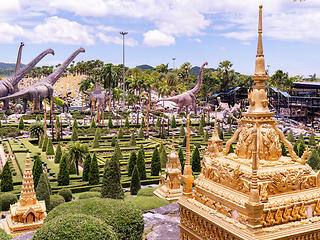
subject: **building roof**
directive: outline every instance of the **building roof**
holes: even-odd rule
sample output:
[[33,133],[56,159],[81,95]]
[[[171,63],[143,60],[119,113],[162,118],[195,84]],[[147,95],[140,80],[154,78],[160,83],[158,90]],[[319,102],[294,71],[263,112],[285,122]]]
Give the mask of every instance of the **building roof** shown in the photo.
[[293,82],[293,87],[295,88],[310,89],[320,89],[320,82]]

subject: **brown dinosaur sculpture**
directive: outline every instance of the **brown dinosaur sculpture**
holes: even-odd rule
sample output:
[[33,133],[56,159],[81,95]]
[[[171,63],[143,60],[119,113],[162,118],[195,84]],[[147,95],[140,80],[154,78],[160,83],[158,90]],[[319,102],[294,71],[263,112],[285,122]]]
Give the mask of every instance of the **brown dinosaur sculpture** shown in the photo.
[[[20,70],[21,58],[22,53],[22,49],[24,45],[23,41],[22,43],[21,41],[18,53],[16,65],[15,69],[15,73]],[[14,88],[14,93],[18,91],[18,85],[15,85]],[[19,102],[21,101],[18,98],[16,102],[16,99],[14,99],[14,103]]]
[[100,83],[96,82],[94,86],[94,90],[92,92],[88,90],[82,92],[89,96],[89,102],[90,108],[93,108],[93,110],[98,109],[95,107],[100,107],[104,110],[106,106],[106,99],[107,95],[106,91],[101,91],[101,87]]
[[167,98],[160,99],[155,101],[155,102],[164,101],[171,101],[177,104],[178,104],[178,111],[179,113],[184,106],[186,107],[186,111],[188,114],[188,105],[192,104],[193,108],[194,108],[195,114],[197,114],[196,105],[196,98],[195,96],[198,91],[199,91],[202,84],[202,75],[204,66],[209,64],[206,62],[204,63],[203,63],[200,69],[199,78],[196,86],[192,89],[179,95]]

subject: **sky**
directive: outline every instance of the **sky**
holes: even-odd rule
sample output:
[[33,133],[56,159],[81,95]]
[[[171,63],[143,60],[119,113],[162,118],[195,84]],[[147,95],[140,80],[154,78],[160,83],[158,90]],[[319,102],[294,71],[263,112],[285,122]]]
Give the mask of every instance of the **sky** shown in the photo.
[[169,68],[178,68],[185,62],[190,62],[192,66],[201,66],[205,61],[209,63],[208,67],[217,68],[220,62],[227,60],[231,61],[234,70],[243,74],[252,75],[254,71],[255,57],[257,49],[257,36],[259,4],[263,4],[263,42],[266,67],[272,75],[278,68],[289,73],[290,77],[301,75],[305,77],[315,73],[320,77],[320,0],[309,0],[292,2],[293,0],[155,0],[0,0],[0,62],[15,62],[21,40],[25,43],[22,54],[22,63],[28,63],[41,52],[48,48],[52,48],[56,52],[55,56],[47,55],[38,65],[55,65],[62,62],[79,47],[84,47],[87,51],[80,54],[75,58],[75,62],[99,59],[107,63],[119,64],[123,62],[123,39],[120,31],[129,32],[125,37],[125,65],[131,68],[143,64],[154,66],[169,63]]

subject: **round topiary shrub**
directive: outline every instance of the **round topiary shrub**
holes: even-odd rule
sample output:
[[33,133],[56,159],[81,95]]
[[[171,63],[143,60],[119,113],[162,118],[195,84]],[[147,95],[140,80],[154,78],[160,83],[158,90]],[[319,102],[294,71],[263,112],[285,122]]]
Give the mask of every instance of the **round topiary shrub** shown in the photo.
[[112,226],[115,232],[119,234],[119,239],[137,239],[141,240],[144,228],[144,222],[141,210],[130,204],[122,200],[103,198],[90,198],[92,199],[87,199],[69,202],[58,206],[50,212],[47,216],[44,221],[46,223],[59,216],[62,216],[70,214],[79,214],[90,215],[100,219],[106,222],[107,224]]
[[79,195],[79,199],[87,199],[97,197],[101,197],[101,193],[99,192],[85,192]]
[[15,194],[8,192],[1,194],[0,197],[1,211],[8,211],[10,209],[10,205],[16,203],[18,200],[17,196]]
[[11,238],[5,231],[5,229],[4,231],[1,227],[0,230],[0,239],[3,240],[10,240]]
[[72,199],[72,194],[71,190],[67,188],[64,188],[59,191],[59,195],[63,197],[65,200],[65,202],[70,202]]
[[51,210],[55,208],[55,207],[64,203],[65,203],[65,201],[64,197],[63,197],[59,195],[50,195],[50,200],[51,208],[50,208]]
[[52,240],[65,239],[80,239],[84,240],[99,239],[119,239],[116,233],[112,229],[112,227],[108,226],[105,222],[99,219],[89,215],[79,214],[67,214],[55,218],[50,221],[46,221],[37,231],[32,239],[35,240],[44,240],[48,239]]
[[91,188],[90,191],[91,192],[101,192],[101,187],[93,187],[95,188]]
[[140,189],[137,195],[138,196],[146,196],[151,197],[153,196],[153,192],[158,188],[148,187],[146,188]]

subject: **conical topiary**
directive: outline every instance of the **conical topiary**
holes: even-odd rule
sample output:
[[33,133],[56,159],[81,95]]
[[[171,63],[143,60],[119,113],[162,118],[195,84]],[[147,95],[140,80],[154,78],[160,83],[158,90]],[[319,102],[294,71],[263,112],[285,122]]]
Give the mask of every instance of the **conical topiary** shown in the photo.
[[122,152],[118,143],[117,141],[115,145],[115,150],[114,151],[116,154],[119,161],[123,159],[123,157]]
[[197,135],[202,136],[204,135],[204,132],[202,122],[200,122],[199,128],[197,134]]
[[123,130],[121,126],[118,132],[117,137],[119,139],[123,139]]
[[287,139],[289,142],[294,143],[295,142],[295,138],[294,138],[292,130],[290,130],[289,135],[288,133]]
[[320,168],[320,160],[317,150],[313,150],[310,155],[309,159],[307,161],[308,165],[315,171],[318,171]]
[[179,158],[181,166],[181,172],[183,175],[183,173],[185,162],[184,154],[183,153],[182,148],[179,148],[178,153]]
[[177,126],[174,114],[171,120],[171,125],[170,123],[171,128],[176,128]]
[[54,155],[55,154],[54,151],[53,144],[50,137],[49,139],[48,137],[48,141],[46,151],[46,155]]
[[229,126],[227,133],[228,135],[232,135],[233,134],[231,126]]
[[145,121],[143,116],[140,124],[140,128],[143,128],[145,125]]
[[166,168],[166,164],[168,160],[167,154],[165,149],[163,146],[161,153],[159,150],[160,156],[161,169],[162,168]]
[[99,148],[100,147],[99,142],[99,140],[97,134],[95,134],[94,139],[92,144],[92,148]]
[[66,154],[63,154],[60,161],[59,168],[58,179],[57,177],[58,186],[65,186],[69,185],[70,180],[69,173],[69,168],[70,168],[68,163],[67,156]]
[[146,173],[145,160],[142,152],[139,149],[138,153],[137,164],[136,164],[138,168],[140,179],[141,180],[145,180],[146,178]]
[[38,184],[40,177],[43,172],[42,162],[40,158],[40,156],[36,156],[34,161],[32,170],[34,186],[36,188]]
[[41,122],[41,118],[40,115],[37,115],[36,118],[36,122]]
[[309,140],[308,144],[309,142],[309,145],[314,146],[316,145],[314,133],[312,132],[310,136]]
[[112,155],[111,159],[106,163],[106,168],[105,166],[104,173],[102,183],[101,193],[101,197],[105,198],[122,199],[124,198],[124,194],[122,186],[120,180],[121,180],[121,176],[119,162],[116,156]]
[[144,133],[143,128],[140,127],[138,135],[138,138],[140,138],[144,139]]
[[92,158],[91,160],[90,169],[88,177],[89,185],[95,185],[99,184],[99,170],[96,154],[94,153]]
[[129,161],[127,165],[128,176],[131,176],[132,174],[133,169],[134,167],[137,163],[137,157],[135,151],[133,150],[130,155]]
[[47,182],[47,183],[49,190],[49,194],[52,195],[52,190],[50,181],[47,173],[43,173]]
[[90,128],[96,128],[96,125],[94,117],[92,117]]
[[18,129],[23,130],[24,128],[24,123],[22,115],[19,120],[18,127]]
[[83,163],[83,168],[82,181],[88,181],[89,171],[90,173],[91,158],[90,153],[88,153],[85,158],[84,165]]
[[134,133],[132,132],[130,140],[130,145],[132,146],[136,146],[136,141]]
[[124,125],[124,129],[125,128],[129,129],[130,127],[129,121],[128,117],[126,117]]
[[155,124],[156,127],[160,127],[160,118],[157,118],[156,125]]
[[108,123],[108,127],[111,129],[115,128],[114,127],[111,115],[109,117]]
[[145,151],[142,143],[140,146],[140,149],[138,150],[141,150],[143,154],[144,158],[145,156]]
[[113,147],[115,147],[116,143],[116,139],[114,135],[112,138],[111,145]]
[[61,128],[60,118],[57,116],[56,117],[56,124],[58,128]]
[[196,147],[193,152],[192,155],[192,162],[191,160],[192,170],[194,172],[200,172],[201,170],[200,157],[200,153],[198,147]]
[[44,200],[45,202],[47,212],[51,211],[50,210],[50,192],[48,184],[46,178],[45,173],[42,173],[40,177],[40,179],[37,187],[36,188],[36,197],[38,201]]
[[298,151],[299,155],[297,156],[301,157],[306,149],[306,147],[304,143],[304,141],[300,141],[298,148]]
[[102,139],[101,134],[101,129],[99,128],[97,128],[95,134],[96,135],[97,135],[98,140],[101,140]]
[[203,126],[207,125],[205,123],[205,119],[203,114],[201,115],[200,124],[202,123],[202,127]]
[[43,145],[44,138],[43,134],[41,134],[40,139],[38,145],[39,148],[42,148],[42,143]]
[[297,156],[299,156],[298,145],[299,141],[296,141],[293,147],[293,149]]
[[305,143],[304,138],[301,132],[298,138],[299,141]]
[[229,150],[228,154],[229,153],[234,153],[234,149],[233,144],[231,144]]
[[72,131],[71,139],[69,140],[74,141],[78,141],[78,129],[77,128],[73,128]]
[[181,125],[180,130],[179,137],[183,137],[187,134],[185,134],[185,130],[184,125]]
[[219,123],[217,127],[219,137],[222,141],[223,139],[223,133],[221,129]]
[[287,156],[287,151],[284,143],[282,142],[281,142],[282,156]]
[[48,137],[49,136],[45,135],[44,140],[42,144],[42,151],[45,152],[46,152],[46,149],[48,141]]
[[141,188],[141,184],[140,180],[139,173],[137,166],[138,165],[135,165],[133,171],[131,178],[130,189],[131,196],[132,195],[137,195],[138,192]]
[[73,130],[75,128],[78,129],[78,123],[76,118],[75,117],[72,127]]
[[208,141],[209,137],[208,129],[206,129],[204,136],[203,141],[206,142]]
[[182,142],[182,147],[186,147],[186,135],[185,135]]
[[8,192],[13,190],[13,179],[11,170],[9,164],[9,162],[7,161],[4,166],[3,170],[1,174],[1,182],[0,184],[1,188],[1,192]]
[[157,147],[156,147],[154,151],[152,156],[151,169],[151,176],[158,176],[160,171],[161,171],[160,154]]
[[59,141],[57,148],[56,149],[54,161],[54,163],[59,164],[61,159],[62,153],[61,145]]

